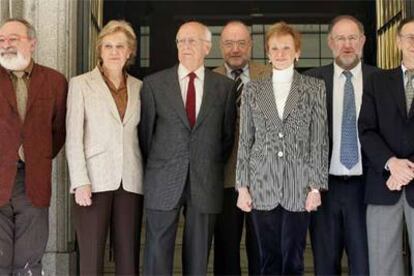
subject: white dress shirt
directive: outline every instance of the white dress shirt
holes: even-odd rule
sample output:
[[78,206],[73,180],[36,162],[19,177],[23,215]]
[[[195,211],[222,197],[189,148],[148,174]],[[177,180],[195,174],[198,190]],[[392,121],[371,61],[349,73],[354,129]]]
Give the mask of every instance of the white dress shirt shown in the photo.
[[[197,118],[201,105],[202,101],[204,84],[205,68],[206,67],[202,66],[193,72],[196,74],[196,78],[194,80],[195,91],[196,97],[196,118]],[[186,102],[189,79],[188,73],[192,73],[186,69],[182,64],[179,64],[178,69],[178,75],[181,92],[182,97],[183,99],[184,105],[185,107]]]
[[294,65],[292,64],[291,66],[283,70],[273,69],[272,79],[274,96],[278,112],[279,118],[283,120],[283,114],[286,102],[290,91],[293,78],[294,70]]
[[[241,69],[243,70],[241,74],[240,73],[240,78],[241,78],[244,85],[246,85],[250,80],[249,68],[248,63]],[[232,73],[233,69],[231,69],[225,62],[224,65],[226,69],[226,73],[227,77],[228,77],[234,80],[234,76]]]
[[[329,171],[329,174],[334,175],[341,175],[351,176],[362,175],[362,166],[361,147],[358,136],[358,153],[359,159],[357,164],[349,170],[340,162],[340,152],[342,128],[342,113],[343,109],[344,87],[346,79],[345,75],[343,73],[345,70],[334,63],[333,92],[333,124],[332,128],[333,132],[332,139],[332,153]],[[362,101],[363,85],[362,67],[360,62],[350,71],[353,75],[351,80],[354,88],[356,111],[356,117],[358,119]],[[357,133],[358,135],[358,128]]]

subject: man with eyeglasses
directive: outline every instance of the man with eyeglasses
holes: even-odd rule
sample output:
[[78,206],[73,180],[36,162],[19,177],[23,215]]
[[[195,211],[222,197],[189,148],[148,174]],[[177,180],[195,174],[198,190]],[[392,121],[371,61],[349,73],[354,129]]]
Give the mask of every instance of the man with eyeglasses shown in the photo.
[[[401,65],[394,69],[381,71],[372,75],[363,98],[359,121],[359,129],[361,144],[368,160],[366,200],[368,205],[367,210],[367,222],[369,257],[369,267],[371,275],[406,275],[408,271],[404,272],[402,242],[404,223],[407,229],[411,251],[414,247],[413,241],[414,229],[414,110],[413,102],[414,92],[413,84],[414,72],[414,18],[408,18],[401,21],[397,29],[396,45],[402,54]],[[411,264],[414,264],[414,254],[411,253]]]
[[54,70],[35,63],[32,58],[36,45],[35,31],[32,25],[25,20],[12,18],[5,21],[0,27],[0,275],[43,275],[41,262],[48,238],[48,207],[50,203],[52,159],[57,155],[64,143],[67,83],[63,75]]
[[307,71],[307,74],[324,80],[326,86],[330,144],[329,187],[329,191],[320,191],[322,204],[311,216],[310,230],[315,272],[316,275],[341,275],[341,261],[345,249],[348,259],[348,271],[350,275],[368,275],[368,257],[366,223],[366,204],[364,204],[366,163],[361,153],[361,147],[358,139],[357,120],[361,104],[363,92],[370,74],[377,70],[376,68],[362,63],[361,58],[365,40],[363,24],[354,17],[349,15],[342,15],[333,19],[329,27],[328,45],[332,52],[334,63]]
[[[256,63],[251,61],[252,42],[250,32],[247,26],[242,21],[230,21],[224,27],[221,33],[220,42],[220,47],[224,63],[213,70],[235,80],[236,86],[237,120],[235,132],[235,140],[231,154],[225,168],[224,197],[223,206],[223,210],[217,219],[214,236],[214,271],[215,275],[241,275],[240,258],[240,244],[241,240],[245,214],[236,206],[237,200],[237,193],[235,189],[235,176],[239,129],[239,117],[240,95],[245,84],[251,80],[262,78],[271,72],[271,68],[263,64]],[[248,267],[250,275],[256,275],[260,273],[258,263],[258,249],[252,231],[250,224],[249,214],[246,214],[246,251],[248,259]]]
[[234,135],[234,125],[236,116],[235,103],[234,82],[205,68],[204,61],[211,48],[211,33],[206,26],[198,22],[193,21],[184,24],[180,27],[176,37],[179,64],[173,67],[144,78],[141,96],[141,118],[139,130],[141,148],[145,163],[144,186],[146,217],[146,241],[143,274],[148,275],[173,275],[173,266],[174,248],[178,223],[181,211],[185,214],[182,254],[183,275],[206,275],[209,251],[211,246],[216,216],[222,208],[224,173],[224,165],[231,151]]

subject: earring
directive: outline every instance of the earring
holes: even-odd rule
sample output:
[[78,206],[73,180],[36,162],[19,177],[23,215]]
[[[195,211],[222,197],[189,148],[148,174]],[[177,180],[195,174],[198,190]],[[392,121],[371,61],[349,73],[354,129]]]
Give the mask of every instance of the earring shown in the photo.
[[299,61],[299,57],[297,57],[295,59],[297,63]]

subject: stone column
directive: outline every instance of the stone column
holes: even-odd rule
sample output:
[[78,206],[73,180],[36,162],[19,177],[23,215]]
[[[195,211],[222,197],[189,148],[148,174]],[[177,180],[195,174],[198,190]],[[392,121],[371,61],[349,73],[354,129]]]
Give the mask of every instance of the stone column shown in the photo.
[[[77,7],[78,1],[70,0],[16,0],[10,1],[4,0],[0,0],[0,15],[2,18],[7,17],[9,10],[12,17],[23,17],[33,24],[37,32],[37,47],[34,57],[36,62],[55,69],[62,72],[68,79],[76,73],[76,69]],[[71,224],[70,209],[69,183],[67,167],[63,150],[55,159],[53,163],[52,182],[52,196],[51,205],[49,211],[49,238],[47,248],[42,262],[45,275],[71,275],[75,274],[76,266],[76,256],[74,246],[74,232]]]
[[0,0],[0,22],[1,22],[7,18],[9,17],[9,1],[7,0]]

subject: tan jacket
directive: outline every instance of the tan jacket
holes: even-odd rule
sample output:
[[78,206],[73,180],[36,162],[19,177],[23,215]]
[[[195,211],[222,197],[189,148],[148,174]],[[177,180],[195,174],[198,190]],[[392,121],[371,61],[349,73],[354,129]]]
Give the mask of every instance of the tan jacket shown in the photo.
[[[237,156],[239,136],[239,124],[240,112],[241,111],[237,110],[237,120],[235,130],[235,139],[231,155],[230,156],[225,167],[225,177],[224,188],[230,188],[235,186],[235,176]],[[249,62],[249,74],[251,80],[258,80],[270,75],[272,71],[271,66],[267,65],[260,64],[252,62]],[[225,75],[227,75],[226,68],[224,64],[212,70],[218,73]]]
[[69,84],[66,125],[67,125],[66,150],[71,183],[70,190],[73,194],[75,188],[87,184],[92,184],[92,192],[99,192],[117,190],[122,182],[123,187],[126,191],[143,194],[142,181],[143,176],[142,167],[142,159],[138,141],[137,127],[140,120],[140,90],[142,85],[141,81],[129,75],[127,81],[128,102],[123,122],[121,120],[114,100],[98,69],[94,70],[79,76],[72,78]]

